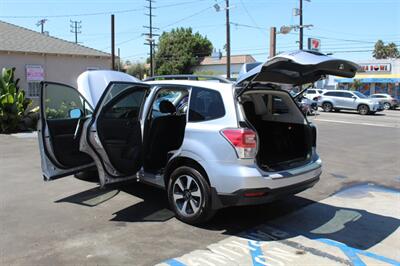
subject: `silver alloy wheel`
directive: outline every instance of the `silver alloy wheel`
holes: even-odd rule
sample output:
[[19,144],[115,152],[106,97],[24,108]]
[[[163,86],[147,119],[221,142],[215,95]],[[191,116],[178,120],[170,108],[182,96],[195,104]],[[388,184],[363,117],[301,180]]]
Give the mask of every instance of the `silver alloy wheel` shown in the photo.
[[386,102],[385,104],[384,102],[384,109],[387,110],[391,108],[391,107],[390,103]]
[[361,115],[365,115],[368,114],[369,110],[369,108],[367,106],[363,105],[362,104],[359,108],[359,112]]
[[332,104],[328,103],[323,103],[322,107],[325,112],[329,112],[332,111]]
[[198,213],[199,210],[202,203],[203,198],[201,190],[199,185],[196,180],[192,177],[188,175],[183,175],[178,177],[175,181],[173,185],[173,197],[176,208],[181,215],[188,217],[192,216]]

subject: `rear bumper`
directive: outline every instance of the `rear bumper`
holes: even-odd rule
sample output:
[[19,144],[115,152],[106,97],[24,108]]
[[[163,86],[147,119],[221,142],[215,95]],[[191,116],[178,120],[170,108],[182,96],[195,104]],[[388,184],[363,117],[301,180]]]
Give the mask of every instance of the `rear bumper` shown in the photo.
[[[318,175],[310,179],[297,183],[288,186],[271,189],[272,188],[265,188],[243,189],[238,190],[232,193],[219,193],[212,187],[212,205],[213,209],[218,209],[233,206],[257,205],[272,202],[290,195],[294,195],[314,186],[318,182],[320,178],[320,173]],[[249,194],[262,194],[259,196],[246,196]]]

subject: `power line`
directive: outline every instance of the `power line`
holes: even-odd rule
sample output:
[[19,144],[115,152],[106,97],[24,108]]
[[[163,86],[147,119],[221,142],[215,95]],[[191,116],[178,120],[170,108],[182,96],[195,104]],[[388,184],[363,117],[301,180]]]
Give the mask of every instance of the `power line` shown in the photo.
[[[0,18],[10,18],[17,19],[22,18],[20,19],[33,18],[62,18],[71,17],[92,16],[105,15],[116,14],[127,13],[143,11],[146,9],[144,8],[137,8],[133,9],[127,9],[123,10],[107,11],[100,12],[84,13],[69,14],[51,15],[32,15],[24,16],[26,15],[16,16],[0,16]],[[180,6],[187,5],[195,3],[207,1],[205,0],[197,0],[195,1],[190,1],[179,3],[163,5],[158,7],[159,8],[166,8]]]

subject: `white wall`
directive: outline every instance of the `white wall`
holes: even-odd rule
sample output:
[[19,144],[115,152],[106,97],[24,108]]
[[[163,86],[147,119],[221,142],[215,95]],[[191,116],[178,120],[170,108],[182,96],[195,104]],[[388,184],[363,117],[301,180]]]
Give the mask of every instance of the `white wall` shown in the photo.
[[[46,81],[52,81],[67,84],[76,88],[76,80],[79,75],[90,67],[95,67],[101,69],[110,69],[111,63],[111,58],[101,58],[78,56],[39,55],[18,53],[10,53],[0,52],[0,70],[4,67],[9,68],[14,67],[16,68],[15,77],[20,79],[19,85],[21,89],[23,89],[27,92],[28,84],[26,78],[26,65],[40,65],[43,67]],[[37,99],[35,99],[34,103],[37,103]]]

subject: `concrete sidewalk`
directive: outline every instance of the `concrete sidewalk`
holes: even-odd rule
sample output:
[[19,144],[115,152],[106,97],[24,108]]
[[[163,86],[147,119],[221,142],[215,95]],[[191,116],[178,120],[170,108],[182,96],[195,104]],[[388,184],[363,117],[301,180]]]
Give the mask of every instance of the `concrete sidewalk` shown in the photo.
[[365,184],[348,188],[326,199],[308,206],[298,211],[265,224],[210,245],[205,250],[196,250],[180,257],[168,260],[158,265],[304,265],[400,265],[400,192],[369,184]]

